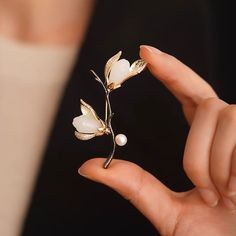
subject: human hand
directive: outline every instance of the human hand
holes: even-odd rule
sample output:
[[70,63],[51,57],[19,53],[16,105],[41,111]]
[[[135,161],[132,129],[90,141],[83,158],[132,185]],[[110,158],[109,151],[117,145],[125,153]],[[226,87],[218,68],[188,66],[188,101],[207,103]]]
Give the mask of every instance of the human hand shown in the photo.
[[147,61],[148,67],[154,76],[164,84],[175,96],[179,100],[182,105],[185,116],[190,125],[190,129],[185,148],[183,162],[186,173],[195,186],[192,190],[180,193],[174,192],[169,189],[153,176],[138,166],[130,162],[119,160],[114,160],[108,169],[103,169],[104,158],[98,158],[92,159],[83,164],[79,170],[80,174],[94,181],[102,183],[112,188],[127,199],[149,219],[162,235],[189,236],[199,235],[204,236],[232,236],[236,234],[236,117],[236,105],[230,105],[219,99],[213,89],[201,78],[189,68],[175,58],[152,47],[148,46],[141,46],[140,53],[141,58]]

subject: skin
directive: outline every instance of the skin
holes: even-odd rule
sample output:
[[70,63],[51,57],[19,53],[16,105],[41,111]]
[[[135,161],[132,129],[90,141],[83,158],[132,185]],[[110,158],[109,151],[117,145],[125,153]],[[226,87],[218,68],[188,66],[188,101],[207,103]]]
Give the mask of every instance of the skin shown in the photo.
[[43,0],[39,1],[31,0],[0,0],[0,35],[20,41],[42,45],[63,46],[80,45],[83,41],[87,27],[95,2],[94,0]]
[[182,105],[183,111],[190,126],[190,129],[186,143],[183,161],[184,170],[195,186],[194,188],[189,191],[180,193],[174,192],[165,186],[157,179],[145,170],[133,163],[121,160],[114,160],[108,169],[103,169],[102,165],[105,159],[101,158],[92,159],[86,162],[80,167],[79,172],[81,175],[94,181],[107,185],[119,193],[126,199],[130,201],[137,209],[143,213],[163,236],[200,236],[233,236],[236,232],[236,142],[235,134],[236,132],[236,105],[230,105],[218,98],[213,89],[198,75],[188,67],[172,56],[162,52],[155,48],[148,46],[140,46],[140,56],[148,63],[148,67],[151,72],[178,100]]
[[[0,139],[0,236],[16,236],[20,234],[27,211],[36,178],[40,167],[41,161],[53,123],[70,70],[70,65],[74,64],[73,52],[79,51],[83,42],[95,1],[90,0],[0,0],[0,38],[6,39],[17,45],[17,52],[21,51],[12,61],[5,69],[0,64],[0,128],[1,132]],[[35,70],[35,76],[28,76],[26,66],[20,68],[18,64],[23,53],[25,59],[30,52],[31,47],[33,55],[32,64],[28,64],[29,69],[38,68],[36,64],[44,65],[51,53],[58,55],[57,59],[53,65],[52,70],[48,72],[48,67],[44,67],[45,71]],[[6,48],[7,53],[0,51],[0,58],[6,57],[9,62],[9,57],[8,53],[15,50],[15,46]],[[70,51],[73,55],[64,54],[65,50]],[[53,72],[58,67],[60,74]],[[23,61],[25,66],[29,60]],[[37,62],[36,54],[39,55]],[[8,67],[9,71],[5,72]]]

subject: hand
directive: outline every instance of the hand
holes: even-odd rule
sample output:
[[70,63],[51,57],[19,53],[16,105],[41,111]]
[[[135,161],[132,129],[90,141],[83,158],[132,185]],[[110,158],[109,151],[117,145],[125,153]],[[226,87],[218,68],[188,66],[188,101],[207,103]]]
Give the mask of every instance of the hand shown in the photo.
[[88,161],[82,165],[79,171],[80,174],[90,179],[104,184],[114,189],[127,199],[145,215],[159,231],[162,235],[189,236],[195,235],[208,236],[232,236],[236,234],[236,105],[230,105],[219,99],[212,88],[201,78],[189,68],[175,58],[152,47],[148,46],[141,46],[140,53],[141,58],[148,62],[148,67],[154,76],[161,81],[180,102],[187,120],[190,126],[190,130],[186,144],[183,162],[186,173],[195,186],[192,190],[180,193],[174,192],[169,189],[153,176],[135,164],[126,161],[118,160],[114,160],[108,169],[103,169],[102,166],[104,159],[100,158],[93,159]]

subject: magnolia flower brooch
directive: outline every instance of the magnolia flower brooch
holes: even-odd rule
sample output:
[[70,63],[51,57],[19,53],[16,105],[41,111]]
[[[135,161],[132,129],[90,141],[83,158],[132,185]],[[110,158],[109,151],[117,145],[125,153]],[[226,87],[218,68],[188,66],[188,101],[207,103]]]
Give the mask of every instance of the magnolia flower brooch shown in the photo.
[[96,73],[92,69],[91,71],[95,78],[102,86],[104,90],[105,94],[105,116],[104,121],[100,119],[95,111],[91,106],[81,99],[81,109],[82,115],[78,116],[73,119],[73,126],[76,128],[75,135],[79,140],[88,140],[93,138],[97,136],[107,135],[111,135],[113,143],[113,148],[103,166],[105,168],[107,168],[111,162],[115,153],[116,145],[123,146],[127,143],[127,137],[123,134],[119,134],[115,136],[112,127],[111,121],[114,114],[112,111],[112,109],[109,97],[110,93],[114,90],[118,88],[128,79],[140,73],[144,70],[146,66],[146,62],[144,60],[140,59],[131,64],[125,59],[120,59],[122,52],[120,51],[115,55],[108,60],[105,66],[104,74],[105,76],[105,81],[103,82]]

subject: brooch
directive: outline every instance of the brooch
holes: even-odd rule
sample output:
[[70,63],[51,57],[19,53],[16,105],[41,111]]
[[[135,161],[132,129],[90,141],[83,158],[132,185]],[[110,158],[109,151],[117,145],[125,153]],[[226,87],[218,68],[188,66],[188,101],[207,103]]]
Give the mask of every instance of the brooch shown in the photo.
[[142,72],[145,68],[147,64],[144,60],[140,59],[137,60],[130,65],[129,61],[125,59],[120,59],[122,52],[120,51],[108,60],[105,66],[104,73],[105,78],[104,82],[100,79],[98,75],[92,70],[91,71],[94,76],[95,80],[100,83],[105,93],[105,115],[104,120],[100,119],[95,111],[91,106],[81,99],[81,104],[80,108],[81,108],[82,115],[78,116],[73,119],[73,126],[76,128],[75,135],[79,140],[88,140],[98,136],[106,135],[110,135],[113,142],[113,146],[111,151],[103,166],[103,167],[107,169],[112,160],[115,153],[116,145],[120,146],[124,146],[127,142],[127,137],[123,134],[115,135],[112,126],[112,118],[114,114],[112,111],[112,108],[109,97],[111,92],[116,89],[120,88],[123,83],[130,78]]

